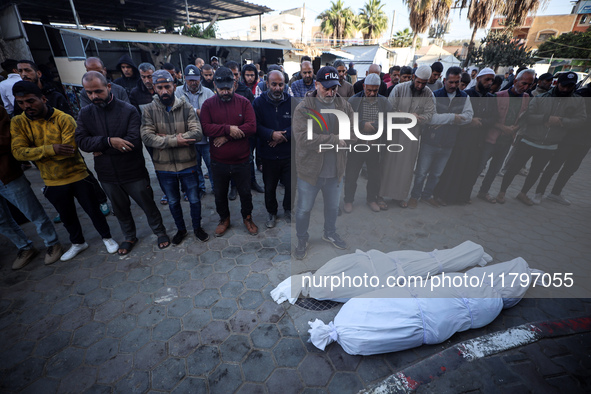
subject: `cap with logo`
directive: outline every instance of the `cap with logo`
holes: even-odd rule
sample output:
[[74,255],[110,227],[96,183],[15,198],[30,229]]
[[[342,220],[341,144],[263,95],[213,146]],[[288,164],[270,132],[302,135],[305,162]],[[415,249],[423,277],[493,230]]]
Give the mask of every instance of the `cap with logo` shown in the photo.
[[329,66],[321,67],[316,76],[316,81],[322,83],[323,87],[327,89],[336,86],[340,86],[338,74],[337,70],[333,67]]
[[200,79],[200,72],[199,68],[193,65],[189,65],[185,68],[184,75],[185,80],[195,80],[199,81]]
[[173,78],[169,71],[165,70],[157,70],[152,74],[152,78],[153,84],[170,82],[174,82]]
[[558,78],[558,84],[565,85],[576,84],[577,82],[577,74],[574,72],[568,72],[561,74]]
[[235,80],[232,72],[229,68],[225,67],[220,67],[215,73],[213,78],[216,88],[221,89],[232,89]]

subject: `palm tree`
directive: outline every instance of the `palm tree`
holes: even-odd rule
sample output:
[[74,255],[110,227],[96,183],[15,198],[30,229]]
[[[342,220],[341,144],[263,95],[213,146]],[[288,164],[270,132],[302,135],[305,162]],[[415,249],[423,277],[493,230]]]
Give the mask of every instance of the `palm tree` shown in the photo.
[[337,46],[337,40],[340,41],[346,37],[352,36],[355,30],[356,22],[357,17],[351,9],[350,7],[344,7],[343,0],[337,0],[336,2],[332,1],[331,3],[331,7],[318,15],[317,19],[322,20],[321,25],[321,31],[328,36],[332,36],[334,45]]
[[412,47],[416,48],[417,35],[426,31],[434,20],[443,21],[447,20],[453,0],[404,0],[409,10],[409,17],[410,25],[414,33]]
[[358,18],[358,29],[363,32],[364,40],[372,40],[378,38],[387,28],[388,22],[388,18],[386,14],[383,10],[385,4],[381,4],[381,0],[369,0],[360,11]]
[[407,47],[411,45],[413,41],[413,34],[410,28],[405,28],[404,30],[400,30],[394,34],[391,40],[391,45],[394,47]]
[[[473,31],[464,65],[465,67],[469,64],[471,53],[474,46],[475,36],[478,29],[485,28],[488,24],[491,17],[495,14],[506,15],[506,26],[511,29],[522,24],[530,12],[535,12],[543,4],[548,0],[471,0],[468,9],[468,20]],[[459,8],[465,7],[466,1],[465,0]]]

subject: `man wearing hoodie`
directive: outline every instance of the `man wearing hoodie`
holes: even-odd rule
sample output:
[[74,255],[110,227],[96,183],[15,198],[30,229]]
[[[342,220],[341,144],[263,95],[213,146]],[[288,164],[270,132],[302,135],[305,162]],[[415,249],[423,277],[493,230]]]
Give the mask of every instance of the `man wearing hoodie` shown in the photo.
[[245,64],[242,68],[241,72],[242,74],[242,79],[245,85],[250,89],[252,93],[256,96],[256,88],[259,80],[258,75],[258,71],[256,67],[252,64]]
[[140,79],[140,75],[138,70],[135,64],[129,55],[125,54],[126,55],[121,56],[117,65],[117,69],[121,70],[122,76],[113,81],[114,83],[124,87],[128,95],[131,93],[132,89],[136,87],[137,83]]
[[285,192],[283,201],[284,217],[288,222],[291,218],[291,97],[284,92],[285,78],[282,72],[274,70],[270,72],[267,77],[268,90],[254,101],[253,106],[257,121],[257,132],[259,144],[257,148],[258,154],[262,160],[263,175],[265,198],[265,205],[268,213],[267,228],[275,228],[278,206],[276,195],[277,186],[280,179],[285,188]]

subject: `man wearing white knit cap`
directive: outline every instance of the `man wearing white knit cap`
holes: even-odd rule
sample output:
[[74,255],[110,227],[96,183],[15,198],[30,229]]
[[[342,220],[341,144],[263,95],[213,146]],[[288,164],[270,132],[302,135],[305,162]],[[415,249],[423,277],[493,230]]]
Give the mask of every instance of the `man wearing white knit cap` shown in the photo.
[[[418,141],[412,141],[402,133],[394,133],[391,144],[399,144],[403,146],[403,151],[396,153],[389,153],[385,155],[383,162],[380,196],[392,198],[402,207],[407,207],[406,201],[411,186],[415,164],[418,153],[419,145]],[[424,126],[428,125],[435,111],[432,91],[426,85],[431,75],[431,67],[427,65],[418,67],[411,81],[400,83],[394,87],[389,97],[389,101],[395,112],[411,113],[417,117],[417,125],[409,129],[414,136],[418,138]]]

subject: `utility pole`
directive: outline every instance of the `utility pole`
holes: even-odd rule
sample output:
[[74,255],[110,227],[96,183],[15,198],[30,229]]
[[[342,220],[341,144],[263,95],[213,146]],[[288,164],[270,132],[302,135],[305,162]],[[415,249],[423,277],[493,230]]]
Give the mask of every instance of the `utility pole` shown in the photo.
[[301,20],[302,24],[301,33],[301,43],[303,44],[304,27],[305,25],[305,3],[303,3],[302,13]]
[[393,36],[393,31],[395,22],[396,14],[396,10],[394,10],[393,13],[391,28],[390,38],[389,43],[390,43]]
[[259,32],[260,37],[259,41],[262,42],[263,38],[262,40],[262,15],[259,14]]

